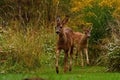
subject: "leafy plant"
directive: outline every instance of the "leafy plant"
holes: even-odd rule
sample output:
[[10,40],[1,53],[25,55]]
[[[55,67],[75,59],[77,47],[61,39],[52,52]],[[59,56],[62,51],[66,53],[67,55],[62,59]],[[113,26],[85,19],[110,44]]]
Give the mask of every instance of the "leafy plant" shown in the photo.
[[119,35],[120,37],[119,33],[120,35],[120,28],[119,24],[120,26],[120,21],[118,20],[117,19],[115,23],[117,24],[111,25],[110,24],[112,34],[110,44],[109,42],[107,46],[108,52],[108,66],[107,64],[108,71],[116,71],[120,72],[120,40]]
[[[4,55],[0,55],[1,58],[0,59],[1,62],[0,63],[2,65],[0,71],[9,72],[17,72],[15,73],[22,72],[29,72],[29,70],[35,70],[41,67],[41,66],[45,64],[50,65],[52,65],[54,61],[55,49],[54,50],[55,42],[54,38],[55,40],[54,34],[50,32],[45,30],[46,29],[38,29],[36,30],[32,28],[27,28],[26,34],[24,34],[23,30],[17,31],[17,32],[11,29],[7,30],[7,33],[3,33],[4,37],[1,37],[1,44],[2,52],[0,52]],[[4,42],[3,40],[4,38]]]

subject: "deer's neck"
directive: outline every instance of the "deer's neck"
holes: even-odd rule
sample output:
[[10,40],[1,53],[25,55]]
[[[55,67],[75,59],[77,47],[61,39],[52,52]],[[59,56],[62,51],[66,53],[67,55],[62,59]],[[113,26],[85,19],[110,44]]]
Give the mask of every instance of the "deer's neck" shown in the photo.
[[83,44],[87,44],[88,40],[88,37],[84,34],[81,40],[82,45]]
[[59,36],[59,43],[64,43],[65,41],[65,37],[64,33],[60,33]]

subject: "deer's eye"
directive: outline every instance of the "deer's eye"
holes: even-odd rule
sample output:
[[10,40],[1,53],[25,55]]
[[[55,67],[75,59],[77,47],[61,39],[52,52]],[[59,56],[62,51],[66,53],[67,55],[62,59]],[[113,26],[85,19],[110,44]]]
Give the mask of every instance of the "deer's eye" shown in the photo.
[[62,29],[62,26],[59,27]]

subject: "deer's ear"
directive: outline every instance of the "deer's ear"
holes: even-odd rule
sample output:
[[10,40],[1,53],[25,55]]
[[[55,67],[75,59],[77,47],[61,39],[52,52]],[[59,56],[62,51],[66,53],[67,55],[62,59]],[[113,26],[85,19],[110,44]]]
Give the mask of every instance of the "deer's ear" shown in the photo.
[[63,25],[67,23],[69,19],[69,17],[67,16],[63,19],[62,23]]
[[91,25],[88,29],[91,31],[92,30],[92,26]]
[[90,30],[92,30],[93,24],[91,22],[89,29]]
[[86,27],[85,24],[81,23],[83,24],[80,25],[82,30],[85,31],[86,31]]
[[60,23],[60,16],[57,16],[56,18],[56,22],[59,23]]
[[84,31],[88,30],[87,29],[85,26],[81,29]]

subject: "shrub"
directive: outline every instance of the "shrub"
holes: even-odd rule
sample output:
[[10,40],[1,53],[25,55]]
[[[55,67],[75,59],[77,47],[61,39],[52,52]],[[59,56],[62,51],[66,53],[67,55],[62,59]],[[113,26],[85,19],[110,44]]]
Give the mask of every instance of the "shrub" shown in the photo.
[[120,72],[120,36],[119,38],[120,34],[120,28],[119,24],[120,26],[120,21],[116,20],[116,23],[112,25],[110,25],[111,30],[112,34],[110,41],[110,44],[109,42],[107,46],[108,52],[108,66],[107,64],[108,71],[116,71]]
[[[109,48],[108,61],[108,67],[107,65],[108,71],[116,71],[120,72],[120,45],[115,44],[113,43],[114,44],[110,44]],[[120,44],[120,42],[118,43],[119,44]]]
[[25,34],[23,31],[24,30],[16,31],[10,28],[11,29],[7,30],[7,33],[3,33],[0,40],[1,47],[2,51],[0,57],[0,65],[3,65],[1,66],[0,67],[0,72],[4,73],[7,72],[17,72],[15,73],[24,72],[30,72],[38,69],[45,64],[50,65],[52,65],[54,61],[54,50],[55,38],[53,32],[49,31],[46,30],[48,29],[39,29],[27,28],[27,30]]

